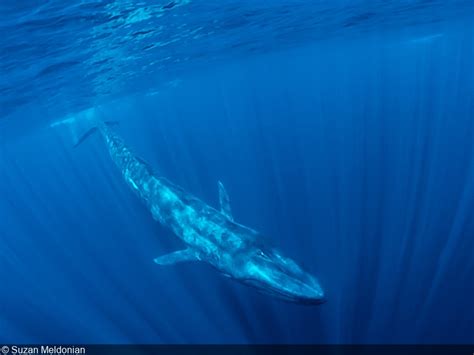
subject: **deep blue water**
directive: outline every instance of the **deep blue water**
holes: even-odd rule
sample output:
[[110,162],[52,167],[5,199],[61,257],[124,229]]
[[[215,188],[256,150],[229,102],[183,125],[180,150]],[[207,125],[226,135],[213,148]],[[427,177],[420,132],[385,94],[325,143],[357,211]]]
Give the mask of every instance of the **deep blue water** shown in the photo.
[[[6,0],[0,4],[0,343],[474,343],[474,5],[472,1],[229,1],[21,1]],[[223,277],[205,264],[192,263],[161,268],[152,262],[154,257],[182,248],[177,238],[155,222],[126,185],[99,138],[94,136],[74,150],[74,137],[66,126],[53,123],[72,117],[79,119],[91,108],[104,119],[120,121],[117,130],[134,150],[164,176],[215,207],[218,203],[217,180],[225,182],[236,221],[258,230],[317,275],[327,293],[328,303],[312,308],[282,302]]]

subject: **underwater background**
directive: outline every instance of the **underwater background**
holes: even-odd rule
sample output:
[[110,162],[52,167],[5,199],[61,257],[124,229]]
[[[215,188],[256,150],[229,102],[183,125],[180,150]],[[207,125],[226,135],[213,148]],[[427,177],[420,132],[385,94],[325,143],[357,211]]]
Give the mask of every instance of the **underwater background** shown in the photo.
[[[132,1],[122,0],[20,1],[4,0],[0,4],[0,343],[474,343],[474,1],[420,0],[378,1],[228,0]],[[230,280],[203,263],[188,263],[163,268],[153,263],[155,257],[183,248],[179,239],[155,222],[125,183],[98,135],[73,149],[77,134],[63,122],[91,115],[121,122],[116,129],[133,151],[169,179],[212,206],[218,206],[217,180],[225,183],[236,221],[259,231],[316,275],[327,293],[327,303],[313,307],[285,303]]]

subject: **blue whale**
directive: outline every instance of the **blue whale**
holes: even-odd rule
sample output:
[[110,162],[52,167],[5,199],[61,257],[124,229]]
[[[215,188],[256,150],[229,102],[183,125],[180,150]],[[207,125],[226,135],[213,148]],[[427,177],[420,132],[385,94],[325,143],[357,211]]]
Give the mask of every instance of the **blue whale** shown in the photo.
[[125,145],[123,140],[112,128],[110,123],[95,121],[94,126],[75,144],[78,145],[94,132],[99,132],[105,142],[112,159],[121,172],[126,183],[146,206],[155,220],[172,231],[186,245],[183,249],[155,258],[154,262],[159,265],[172,265],[177,263],[198,261],[207,263],[226,276],[257,289],[262,292],[293,303],[313,305],[323,303],[325,299],[324,292],[317,279],[306,271],[293,260],[285,256],[277,249],[266,244],[262,235],[250,228],[235,222],[230,208],[229,197],[222,183],[218,182],[220,210],[213,208],[163,177],[156,175],[148,164],[136,155]]

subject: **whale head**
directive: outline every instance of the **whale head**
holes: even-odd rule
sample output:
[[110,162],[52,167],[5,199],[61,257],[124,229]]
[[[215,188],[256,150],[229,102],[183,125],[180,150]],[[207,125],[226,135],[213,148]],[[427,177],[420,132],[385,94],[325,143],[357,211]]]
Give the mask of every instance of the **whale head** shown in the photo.
[[278,250],[260,247],[256,247],[246,253],[244,260],[242,260],[239,274],[237,278],[243,283],[258,289],[260,292],[269,294],[283,300],[299,304],[316,305],[325,302],[325,295],[321,286],[316,278],[306,271],[293,260],[282,255]]

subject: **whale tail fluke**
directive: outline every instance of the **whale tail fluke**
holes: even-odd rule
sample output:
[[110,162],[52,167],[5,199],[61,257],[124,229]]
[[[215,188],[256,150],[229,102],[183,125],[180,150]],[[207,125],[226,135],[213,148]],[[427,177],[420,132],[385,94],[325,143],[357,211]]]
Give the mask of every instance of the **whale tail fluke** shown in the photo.
[[89,137],[93,135],[97,130],[98,129],[97,127],[93,127],[87,131],[78,139],[74,145],[74,148],[76,148],[81,144]]
[[74,148],[78,147],[81,144],[91,136],[99,130],[100,125],[105,124],[103,125],[110,126],[114,126],[119,124],[119,122],[117,121],[109,121],[101,122],[103,121],[98,121],[97,125],[96,125],[89,129],[77,139],[75,145],[74,143]]
[[118,124],[118,121],[107,121],[100,118],[102,115],[99,109],[94,107],[64,118],[60,120],[53,122],[50,127],[57,129],[69,136],[67,140],[74,142],[74,147],[78,146],[95,133],[103,125],[112,126]]

